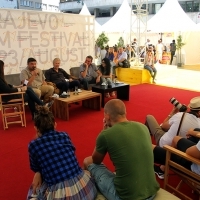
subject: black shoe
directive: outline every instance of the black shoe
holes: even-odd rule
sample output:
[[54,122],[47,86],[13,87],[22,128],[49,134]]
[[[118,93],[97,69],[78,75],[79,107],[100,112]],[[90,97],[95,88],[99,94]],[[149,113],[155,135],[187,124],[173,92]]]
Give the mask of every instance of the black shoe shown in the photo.
[[159,177],[157,178],[164,179],[164,170],[163,172],[160,168],[160,166],[154,165],[154,170],[155,174]]

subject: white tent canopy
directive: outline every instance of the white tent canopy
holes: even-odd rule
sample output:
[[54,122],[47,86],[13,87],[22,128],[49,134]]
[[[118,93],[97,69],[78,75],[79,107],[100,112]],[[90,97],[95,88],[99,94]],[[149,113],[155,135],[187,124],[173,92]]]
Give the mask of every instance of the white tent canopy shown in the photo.
[[91,14],[88,9],[85,3],[84,4],[79,14],[82,15],[91,15]]
[[147,23],[147,30],[150,32],[171,32],[186,31],[190,31],[195,30],[195,24],[187,15],[183,10],[179,4],[177,0],[166,0],[166,1],[157,14],[152,17]]
[[[137,26],[137,19],[136,15],[132,13],[132,20],[131,17],[131,9],[129,5],[127,0],[124,0],[122,4],[119,9],[111,19],[104,24],[102,26],[102,30],[106,33],[119,33],[130,32],[130,26],[132,29],[132,31],[136,32]],[[141,21],[140,26],[143,27],[144,27],[144,25]]]
[[[79,14],[82,15],[91,15],[91,14],[88,9],[85,3],[84,4]],[[95,19],[95,33],[101,33],[102,31],[102,27]]]

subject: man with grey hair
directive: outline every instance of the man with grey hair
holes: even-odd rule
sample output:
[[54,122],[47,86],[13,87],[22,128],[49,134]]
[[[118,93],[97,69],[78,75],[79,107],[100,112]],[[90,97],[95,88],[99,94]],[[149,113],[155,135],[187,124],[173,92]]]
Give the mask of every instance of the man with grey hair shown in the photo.
[[60,60],[59,58],[55,58],[53,61],[53,67],[46,71],[45,74],[46,80],[52,82],[56,84],[56,87],[60,89],[60,93],[69,91],[67,90],[69,89],[73,89],[77,86],[79,88],[80,88],[80,84],[78,80],[73,80],[70,75],[64,69],[60,68]]
[[[107,199],[117,200],[124,199],[122,200],[139,199],[153,199],[159,189],[159,186],[155,178],[153,167],[153,156],[151,140],[148,134],[148,130],[142,123],[127,120],[126,115],[126,108],[123,102],[117,98],[106,102],[104,109],[104,117],[103,121],[104,125],[104,129],[97,138],[96,142],[96,146],[92,156],[85,158],[84,163],[84,168],[90,171],[91,175],[93,176],[100,191]],[[115,174],[108,170],[104,164],[102,163],[107,152],[115,167]]]

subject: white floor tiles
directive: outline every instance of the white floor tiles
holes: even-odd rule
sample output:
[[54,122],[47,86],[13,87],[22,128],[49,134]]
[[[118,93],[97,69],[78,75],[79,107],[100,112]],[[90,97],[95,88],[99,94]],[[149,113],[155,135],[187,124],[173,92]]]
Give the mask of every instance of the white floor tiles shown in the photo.
[[172,65],[166,65],[158,64],[156,66],[158,73],[157,71],[156,84],[158,85],[162,85],[177,88],[191,90],[196,91],[200,91],[200,71],[195,71],[182,69]]

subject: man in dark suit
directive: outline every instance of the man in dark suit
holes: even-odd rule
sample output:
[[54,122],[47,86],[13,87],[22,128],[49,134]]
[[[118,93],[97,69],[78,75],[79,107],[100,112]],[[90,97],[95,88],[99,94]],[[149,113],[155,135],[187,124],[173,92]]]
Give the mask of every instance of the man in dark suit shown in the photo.
[[176,50],[176,45],[175,40],[172,40],[172,43],[170,43],[170,49],[171,55],[170,66],[172,64],[173,58],[175,54]]

